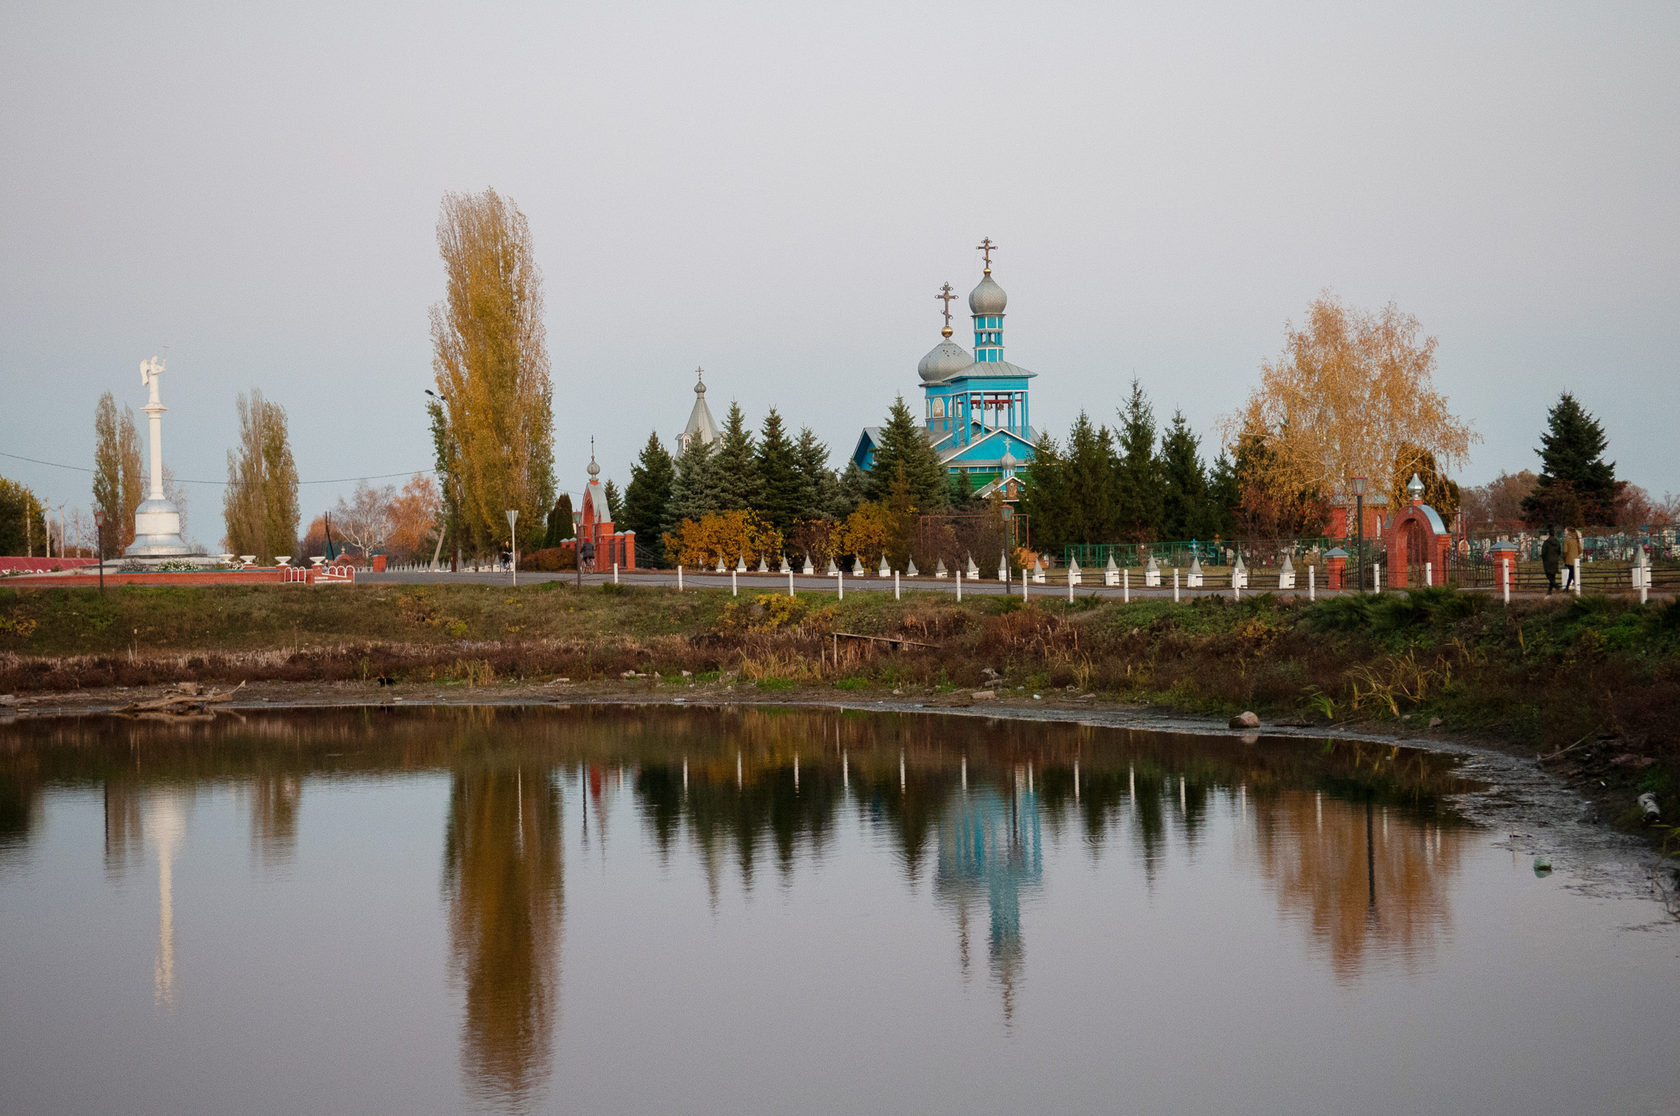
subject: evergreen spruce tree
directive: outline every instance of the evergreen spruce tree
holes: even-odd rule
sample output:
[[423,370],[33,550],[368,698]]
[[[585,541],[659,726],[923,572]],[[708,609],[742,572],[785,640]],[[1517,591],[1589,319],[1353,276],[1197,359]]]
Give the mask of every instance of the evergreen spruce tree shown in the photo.
[[1241,497],[1235,465],[1223,449],[1209,470],[1206,496],[1200,504],[1196,518],[1191,523],[1190,538],[1206,542],[1215,536],[1227,538],[1233,534],[1235,510]]
[[1198,452],[1198,440],[1189,427],[1181,411],[1175,411],[1170,425],[1161,442],[1158,470],[1162,483],[1162,506],[1159,530],[1161,539],[1182,541],[1194,538],[1203,518],[1208,492],[1208,479]]
[[1067,450],[1062,476],[1062,523],[1066,544],[1094,544],[1112,541],[1115,537],[1114,472],[1114,453],[1110,433],[1106,428],[1094,426],[1082,410],[1069,433]]
[[653,432],[631,469],[631,478],[625,493],[621,529],[635,532],[638,565],[658,568],[667,564],[661,533],[666,529],[665,518],[675,479],[675,464],[663,445],[657,433]]
[[562,492],[548,513],[544,542],[544,547],[553,548],[574,537],[575,531],[573,503],[569,492]]
[[820,441],[810,428],[801,428],[795,447],[795,455],[801,479],[802,509],[796,519],[839,518],[835,511],[840,493],[839,479],[829,464],[829,448]]
[[617,527],[618,511],[621,504],[621,494],[614,480],[608,479],[604,486],[604,496],[607,507],[607,517],[614,522],[615,529]]
[[865,474],[854,460],[849,460],[844,470],[839,476],[831,514],[834,519],[843,520],[870,498],[867,491],[869,474]]
[[1055,553],[1068,543],[1067,483],[1065,465],[1055,440],[1047,433],[1042,433],[1035,444],[1033,459],[1025,468],[1019,509],[1029,518],[1029,533],[1032,546],[1039,551]]
[[712,445],[695,440],[675,463],[675,474],[663,521],[662,532],[669,532],[684,520],[698,519],[709,512],[723,510],[717,494],[717,464]]
[[1580,525],[1607,526],[1617,523],[1617,504],[1626,485],[1615,478],[1615,463],[1602,460],[1608,443],[1601,424],[1580,406],[1571,394],[1565,391],[1548,413],[1548,428],[1537,451],[1543,466],[1533,492],[1522,502],[1525,521],[1532,527]]
[[866,485],[868,499],[885,501],[898,468],[904,469],[911,497],[919,513],[927,513],[943,509],[949,496],[949,484],[946,472],[920,424],[899,395],[890,410]]
[[1162,511],[1162,481],[1155,452],[1156,431],[1153,410],[1134,376],[1130,397],[1120,415],[1122,422],[1118,435],[1119,458],[1115,474],[1115,524],[1119,537],[1128,541],[1141,542],[1157,537]]
[[756,460],[756,471],[760,490],[755,505],[763,517],[784,534],[800,519],[809,517],[805,479],[801,470],[796,446],[787,437],[779,414],[773,406],[769,411],[761,428]]
[[760,491],[754,442],[743,412],[738,403],[732,402],[725,421],[715,457],[718,510],[754,510]]

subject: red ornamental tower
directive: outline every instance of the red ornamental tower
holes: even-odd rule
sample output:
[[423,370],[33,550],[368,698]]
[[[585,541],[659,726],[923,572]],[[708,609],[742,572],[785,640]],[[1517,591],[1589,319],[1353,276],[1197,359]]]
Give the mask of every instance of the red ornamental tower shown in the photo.
[[610,570],[615,563],[622,570],[635,570],[635,532],[616,532],[604,488],[599,478],[600,470],[592,449],[591,460],[587,469],[589,477],[584,489],[576,530],[577,541],[579,545],[586,541],[592,544],[594,568],[598,570]]

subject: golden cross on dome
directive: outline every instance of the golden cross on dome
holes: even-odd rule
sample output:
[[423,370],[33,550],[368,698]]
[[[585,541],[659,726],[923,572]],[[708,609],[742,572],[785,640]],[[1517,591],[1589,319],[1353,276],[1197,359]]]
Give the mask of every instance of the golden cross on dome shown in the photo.
[[977,248],[983,252],[985,263],[984,273],[989,275],[991,271],[990,266],[990,253],[997,247],[987,236]]
[[948,304],[957,297],[948,281],[943,285],[935,299],[943,301],[942,313],[944,320],[944,332],[950,336],[951,315]]

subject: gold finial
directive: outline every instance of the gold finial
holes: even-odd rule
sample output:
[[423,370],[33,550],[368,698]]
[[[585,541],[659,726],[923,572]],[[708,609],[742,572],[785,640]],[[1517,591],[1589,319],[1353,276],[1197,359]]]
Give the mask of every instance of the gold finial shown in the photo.
[[983,252],[985,263],[984,274],[991,275],[990,260],[990,253],[997,247],[987,236],[977,248]]
[[949,304],[956,296],[951,286],[947,281],[935,298],[943,302],[942,312],[944,320],[944,326],[941,331],[943,337],[949,339],[953,334]]

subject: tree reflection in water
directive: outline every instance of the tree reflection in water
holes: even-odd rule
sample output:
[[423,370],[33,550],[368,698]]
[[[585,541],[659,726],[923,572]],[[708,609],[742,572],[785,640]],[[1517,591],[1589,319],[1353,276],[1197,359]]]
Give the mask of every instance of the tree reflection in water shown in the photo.
[[448,904],[452,975],[463,991],[462,1062],[471,1089],[491,1099],[515,1104],[531,1096],[548,1075],[559,991],[558,973],[563,904],[560,794],[547,769],[500,765],[489,757],[452,771],[444,854],[444,887]]

